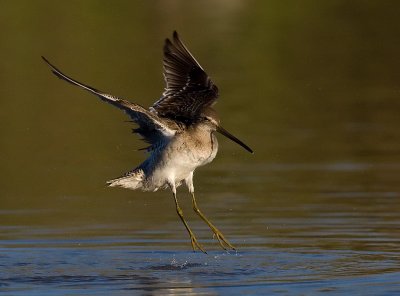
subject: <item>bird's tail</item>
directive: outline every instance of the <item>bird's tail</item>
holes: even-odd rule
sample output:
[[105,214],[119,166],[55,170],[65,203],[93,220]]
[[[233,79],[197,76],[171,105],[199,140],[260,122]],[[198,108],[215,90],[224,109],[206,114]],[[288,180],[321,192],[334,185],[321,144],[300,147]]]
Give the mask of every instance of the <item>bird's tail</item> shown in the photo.
[[136,169],[134,170],[129,172],[118,178],[107,181],[106,184],[110,187],[121,187],[134,190],[142,187],[142,182],[144,178],[144,173],[142,169]]

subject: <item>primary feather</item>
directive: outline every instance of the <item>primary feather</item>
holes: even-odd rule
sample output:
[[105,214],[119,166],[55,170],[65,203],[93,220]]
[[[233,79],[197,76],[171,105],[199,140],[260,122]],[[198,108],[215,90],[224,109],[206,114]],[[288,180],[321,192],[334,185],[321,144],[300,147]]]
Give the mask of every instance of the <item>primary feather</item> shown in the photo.
[[180,39],[178,33],[174,31],[172,40],[166,39],[163,51],[164,55],[163,63],[166,86],[161,98],[153,104],[152,108],[159,116],[176,120],[189,124],[197,119],[203,110],[212,105],[216,100],[218,96],[218,89],[201,66],[189,51]]
[[134,131],[142,136],[144,140],[151,145],[147,150],[151,150],[161,142],[172,137],[180,128],[178,124],[167,118],[163,118],[139,105],[109,94],[104,93],[92,87],[82,83],[70,77],[63,73],[57,68],[49,62],[46,58],[42,57],[45,62],[51,67],[52,71],[57,77],[82,88],[98,96],[102,100],[126,112],[130,117],[139,126]]

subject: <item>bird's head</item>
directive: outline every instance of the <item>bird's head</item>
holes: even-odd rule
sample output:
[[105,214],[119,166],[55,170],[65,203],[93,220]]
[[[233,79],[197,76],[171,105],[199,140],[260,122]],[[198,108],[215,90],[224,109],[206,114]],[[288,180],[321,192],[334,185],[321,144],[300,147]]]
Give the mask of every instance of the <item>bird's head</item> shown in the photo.
[[200,121],[201,120],[203,126],[205,126],[211,130],[212,131],[216,131],[233,141],[241,146],[249,152],[254,153],[252,149],[230,133],[226,130],[220,125],[220,120],[215,110],[210,107],[206,109],[201,113]]

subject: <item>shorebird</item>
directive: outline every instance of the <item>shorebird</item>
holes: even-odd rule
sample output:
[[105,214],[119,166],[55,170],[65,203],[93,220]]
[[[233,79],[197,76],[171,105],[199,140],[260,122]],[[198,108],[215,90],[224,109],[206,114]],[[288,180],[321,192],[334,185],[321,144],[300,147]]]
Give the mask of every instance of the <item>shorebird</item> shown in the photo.
[[203,247],[198,241],[185,219],[177,199],[176,188],[185,182],[192,197],[192,203],[194,211],[211,229],[223,249],[235,249],[222,233],[199,209],[194,194],[193,175],[196,168],[209,163],[215,158],[218,150],[218,144],[215,132],[222,134],[240,145],[252,154],[253,150],[222,127],[216,112],[212,107],[218,97],[218,89],[194,57],[180,39],[178,33],[174,30],[172,40],[166,38],[163,50],[163,64],[166,87],[161,97],[148,109],[139,105],[106,93],[80,82],[66,75],[49,62],[46,58],[42,57],[57,77],[82,88],[97,96],[102,100],[125,111],[138,126],[132,131],[138,134],[150,145],[144,149],[149,153],[148,158],[140,165],[118,178],[107,181],[108,186],[113,187],[117,186],[130,189],[141,189],[145,191],[155,191],[169,187],[173,194],[177,213],[189,234],[193,251],[197,249],[206,253]]

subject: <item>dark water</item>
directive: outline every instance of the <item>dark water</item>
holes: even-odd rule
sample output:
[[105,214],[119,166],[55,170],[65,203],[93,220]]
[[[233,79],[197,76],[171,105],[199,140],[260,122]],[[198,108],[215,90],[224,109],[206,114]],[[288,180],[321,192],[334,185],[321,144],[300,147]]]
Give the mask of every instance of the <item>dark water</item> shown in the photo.
[[[400,293],[400,86],[400,46],[397,2],[349,1],[222,1],[135,1],[129,2],[79,1],[75,2],[27,1],[0,2],[0,134],[0,291],[7,295],[220,295],[308,295],[313,294],[344,295],[396,295]],[[68,74],[98,88],[149,107],[163,89],[161,70],[161,51],[164,39],[177,29],[193,53],[219,87],[221,95],[216,107],[225,127],[252,147],[256,153],[252,155],[220,136],[220,152],[213,163],[196,171],[195,186],[200,207],[239,250],[228,253],[220,250],[210,231],[191,210],[190,198],[184,187],[177,193],[189,223],[209,254],[192,253],[186,232],[175,213],[171,192],[145,193],[105,187],[104,182],[132,168],[146,157],[137,150],[144,144],[130,134],[131,125],[120,111],[99,102],[95,98],[53,77],[39,57],[43,54]]]

